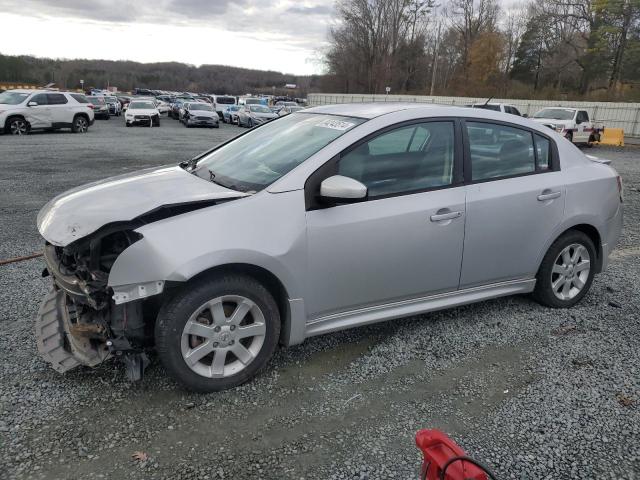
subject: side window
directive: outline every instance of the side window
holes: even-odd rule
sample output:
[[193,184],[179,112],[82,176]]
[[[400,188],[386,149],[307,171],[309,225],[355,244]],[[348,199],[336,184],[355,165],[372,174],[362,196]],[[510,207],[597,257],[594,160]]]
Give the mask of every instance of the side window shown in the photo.
[[535,139],[537,158],[537,169],[542,171],[551,170],[551,148],[550,141],[544,137],[536,134]]
[[584,123],[589,121],[588,114],[584,111],[579,111],[577,115],[577,123]]
[[38,94],[34,96],[28,101],[38,102],[38,105],[48,105],[47,96],[46,94]]
[[518,109],[514,107],[511,107],[512,112],[511,113],[518,116],[522,116]]
[[60,105],[68,103],[66,97],[62,94],[47,94],[47,98],[49,106],[50,105]]
[[535,159],[532,133],[518,128],[494,124],[477,122],[466,122],[466,126],[469,142],[472,176],[472,180],[476,181],[535,172]]
[[454,122],[445,121],[443,122],[428,122],[400,127],[382,134],[348,152],[338,162],[338,174],[354,178],[367,186],[370,198],[388,195],[408,193],[452,184],[454,161]]

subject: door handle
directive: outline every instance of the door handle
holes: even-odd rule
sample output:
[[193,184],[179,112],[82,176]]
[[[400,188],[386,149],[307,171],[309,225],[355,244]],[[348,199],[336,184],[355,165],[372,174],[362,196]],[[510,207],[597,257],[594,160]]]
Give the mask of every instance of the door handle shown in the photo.
[[548,190],[546,190],[536,197],[538,201],[543,201],[552,200],[560,197],[561,196],[561,192],[560,191],[552,192]]
[[441,213],[437,213],[433,215],[430,216],[430,220],[433,222],[437,222],[455,219],[461,217],[463,213],[464,212],[458,211],[449,211],[451,212]]

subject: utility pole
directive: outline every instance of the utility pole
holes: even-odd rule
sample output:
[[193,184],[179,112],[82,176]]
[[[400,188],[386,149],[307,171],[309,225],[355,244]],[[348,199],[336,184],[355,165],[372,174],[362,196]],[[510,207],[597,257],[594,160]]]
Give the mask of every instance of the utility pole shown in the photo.
[[442,22],[438,21],[438,30],[435,47],[434,52],[434,58],[432,70],[432,75],[430,89],[430,96],[434,96],[434,91],[437,68],[440,42],[441,24]]

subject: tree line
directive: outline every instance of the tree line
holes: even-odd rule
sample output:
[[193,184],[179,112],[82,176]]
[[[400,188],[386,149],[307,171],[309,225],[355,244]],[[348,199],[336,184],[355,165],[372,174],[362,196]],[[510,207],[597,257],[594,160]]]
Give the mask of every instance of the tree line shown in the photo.
[[640,0],[529,0],[505,9],[498,0],[449,0],[437,5],[435,0],[338,0],[336,6],[337,23],[329,32],[329,47],[324,56],[328,74],[322,81],[322,90],[349,93],[384,93],[387,86],[395,93],[524,98],[553,98],[615,100],[640,100]]
[[91,60],[66,60],[39,58],[28,56],[8,56],[0,54],[0,82],[15,82],[40,85],[55,83],[59,88],[76,89],[81,87],[80,80],[84,80],[84,88],[115,86],[122,91],[130,91],[134,88],[145,88],[174,91],[201,92],[240,95],[248,93],[268,93],[285,94],[284,84],[295,84],[299,87],[294,96],[304,96],[310,89],[319,88],[319,76],[296,76],[273,71],[264,71],[216,65],[203,65],[198,67],[178,62],[158,63],[141,63],[129,61]]

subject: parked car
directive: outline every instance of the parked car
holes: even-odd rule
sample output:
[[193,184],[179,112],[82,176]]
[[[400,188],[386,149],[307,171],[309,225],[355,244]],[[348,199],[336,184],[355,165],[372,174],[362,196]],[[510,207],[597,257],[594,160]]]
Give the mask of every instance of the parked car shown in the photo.
[[94,106],[95,119],[102,119],[109,120],[111,115],[110,116],[109,107],[104,96],[87,96],[88,101]]
[[104,98],[109,110],[109,114],[115,116],[120,116],[122,112],[121,107],[121,105],[118,99],[114,96],[106,96],[105,94]]
[[237,105],[230,105],[223,110],[223,121],[224,123],[235,124],[237,123],[237,113],[240,107]]
[[236,98],[232,96],[228,95],[213,95],[212,99],[215,110],[218,114],[221,120],[223,119],[224,111],[227,107],[236,105]]
[[185,104],[183,117],[182,121],[186,127],[194,127],[199,126],[213,128],[219,128],[219,118],[217,112],[215,112],[211,104],[191,102]]
[[296,106],[284,106],[277,111],[279,112],[277,112],[279,116],[284,116],[289,114],[292,113],[300,111],[304,109],[305,108],[300,106],[294,105]]
[[554,107],[542,109],[533,116],[533,121],[540,123],[552,129],[572,142],[579,144],[584,144],[590,147],[596,142],[600,141],[601,134],[604,129],[601,125],[593,123],[590,119],[587,111],[573,108]]
[[40,129],[58,130],[64,128],[69,128],[75,133],[86,133],[94,121],[94,112],[85,96],[77,93],[16,89],[0,93],[0,126],[4,133],[19,135],[28,134],[31,130]]
[[150,100],[132,100],[125,114],[125,123],[128,128],[134,125],[153,126],[160,126],[160,114],[156,107],[155,101]]
[[508,104],[500,103],[476,103],[470,106],[473,108],[475,108],[496,111],[515,115],[520,116],[524,116],[520,112],[516,106]]
[[255,104],[250,104],[242,107],[237,111],[238,122],[238,126],[252,128],[274,118],[278,118],[278,115],[270,110],[267,106]]
[[215,391],[237,386],[253,377],[269,360],[279,342],[292,346],[316,335],[509,295],[531,293],[540,304],[559,309],[573,306],[587,295],[595,274],[604,270],[620,236],[622,225],[622,184],[618,173],[603,161],[588,156],[541,124],[487,110],[413,104],[379,103],[320,106],[277,119],[179,165],[143,170],[74,189],[51,200],[38,214],[38,229],[45,240],[44,257],[54,288],[45,296],[36,321],[37,342],[42,356],[61,373],[79,365],[98,366],[111,356],[125,360],[131,378],[139,378],[144,366],[143,348],[154,343],[168,374],[192,390]]
[[169,104],[164,101],[160,100],[156,100],[156,107],[161,115],[168,115],[171,109],[171,108],[170,104]]

